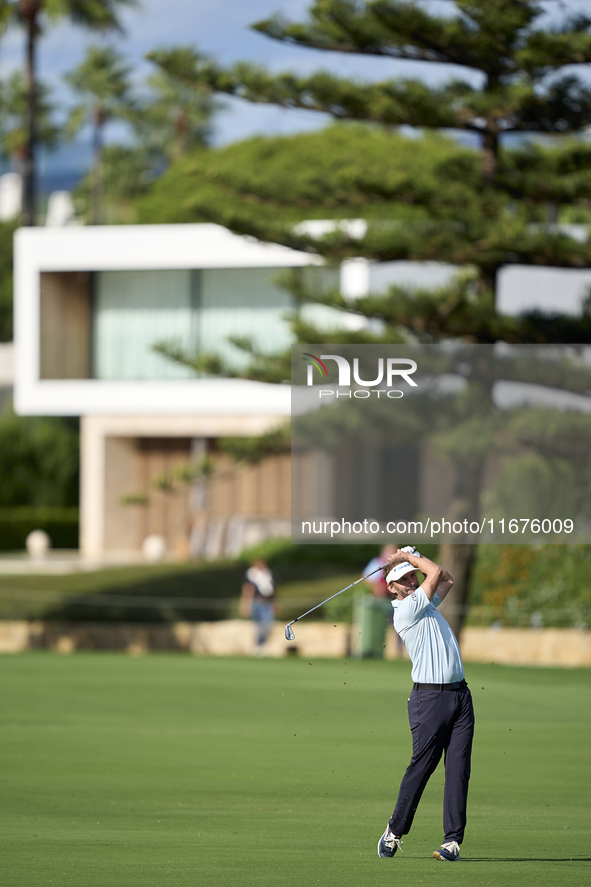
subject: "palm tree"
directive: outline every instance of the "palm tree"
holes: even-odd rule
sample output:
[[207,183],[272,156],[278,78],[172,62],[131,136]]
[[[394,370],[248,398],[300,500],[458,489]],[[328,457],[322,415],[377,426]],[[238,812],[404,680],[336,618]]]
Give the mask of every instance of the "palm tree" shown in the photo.
[[[111,51],[90,49],[84,63],[64,78],[86,101],[73,110],[67,129],[72,133],[90,118],[94,128],[95,162],[89,173],[77,187],[77,193],[89,207],[89,220],[95,223],[132,221],[135,214],[134,202],[171,163],[194,150],[207,147],[212,134],[211,117],[221,105],[208,90],[195,88],[178,75],[160,71],[147,78],[132,97],[128,85],[127,71],[122,58]],[[123,119],[130,127],[129,138],[122,144],[103,144],[102,131],[112,118]],[[194,48],[179,45],[170,50],[179,69],[194,67],[196,56]]]
[[37,41],[45,27],[65,18],[76,24],[101,32],[122,31],[119,14],[123,7],[134,7],[138,5],[137,0],[0,0],[0,27],[7,28],[12,22],[26,31],[26,78],[28,99],[27,106],[27,138],[23,154],[22,172],[23,176],[23,224],[35,225],[36,183],[35,161],[37,141],[37,106],[36,57]]
[[[0,83],[0,156],[10,160],[13,168],[22,174],[23,159],[28,142],[28,93],[27,86],[21,71],[14,71],[5,83]],[[54,106],[47,86],[42,83],[37,83],[36,106],[36,123],[37,143],[49,149],[54,148],[59,142],[62,132],[55,122],[54,115]]]
[[92,171],[92,199],[91,222],[99,225],[102,220],[103,177],[103,130],[108,121],[114,118],[129,118],[131,103],[129,85],[130,68],[116,51],[108,47],[90,46],[82,63],[65,77],[70,86],[87,100],[73,108],[68,129],[75,133],[90,117],[93,128],[93,149],[94,159]]
[[[206,88],[196,88],[182,77],[160,70],[147,79],[149,95],[136,109],[131,120],[140,142],[146,145],[168,162],[172,162],[198,147],[206,147],[211,137],[211,117],[221,105]],[[197,54],[193,48],[186,46],[177,46],[168,50],[177,70],[189,70],[195,65]]]

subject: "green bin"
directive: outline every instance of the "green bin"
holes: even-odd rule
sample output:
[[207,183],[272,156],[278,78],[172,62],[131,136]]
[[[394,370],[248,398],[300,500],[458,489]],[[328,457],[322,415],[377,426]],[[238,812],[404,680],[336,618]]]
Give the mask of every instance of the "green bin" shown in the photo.
[[384,658],[386,631],[392,620],[392,606],[389,598],[377,598],[369,594],[361,597],[357,597],[354,602],[354,655],[358,658]]

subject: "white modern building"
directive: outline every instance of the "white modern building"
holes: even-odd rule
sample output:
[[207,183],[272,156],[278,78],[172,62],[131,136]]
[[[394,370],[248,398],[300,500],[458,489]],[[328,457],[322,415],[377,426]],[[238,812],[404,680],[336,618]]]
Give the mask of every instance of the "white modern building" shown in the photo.
[[[234,235],[217,225],[195,225],[20,228],[15,236],[15,408],[21,415],[73,415],[81,417],[81,551],[91,557],[139,552],[147,535],[164,535],[169,549],[180,556],[229,554],[269,534],[289,533],[290,495],[290,456],[278,456],[253,466],[237,468],[218,447],[219,438],[257,435],[282,423],[290,414],[290,387],[235,379],[206,378],[156,351],[154,345],[167,342],[195,354],[217,354],[239,367],[244,355],[228,339],[244,336],[269,353],[291,344],[287,313],[295,306],[276,278],[287,269],[301,268],[320,286],[338,286],[351,299],[398,281],[428,286],[443,283],[455,269],[444,266],[405,263],[373,264],[355,259],[336,269],[325,268],[316,256]],[[591,271],[560,272],[547,269],[510,268],[501,273],[500,308],[514,314],[533,305],[579,312],[591,279]],[[191,482],[189,467],[208,453],[218,466],[212,480]],[[334,325],[336,312],[314,306],[314,321]],[[346,323],[363,324],[355,316]]]
[[215,225],[22,228],[15,237],[15,409],[22,415],[73,415],[81,417],[81,551],[88,556],[138,551],[148,534],[164,535],[172,552],[213,555],[233,551],[272,532],[289,533],[289,456],[277,457],[262,465],[236,469],[228,462],[208,486],[207,498],[199,483],[181,483],[189,465],[208,453],[215,455],[219,437],[257,435],[284,421],[290,414],[290,387],[235,379],[199,378],[196,372],[154,351],[154,344],[167,341],[197,354],[205,351],[223,356],[239,365],[242,353],[228,342],[228,336],[249,336],[259,348],[270,351],[289,344],[291,334],[285,317],[292,299],[275,281],[284,269],[320,265],[315,257],[238,237]]

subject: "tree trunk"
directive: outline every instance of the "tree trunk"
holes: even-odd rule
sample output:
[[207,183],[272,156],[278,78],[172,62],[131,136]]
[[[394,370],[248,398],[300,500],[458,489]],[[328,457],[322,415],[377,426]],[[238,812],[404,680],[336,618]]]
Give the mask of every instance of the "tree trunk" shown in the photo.
[[489,265],[487,266],[481,266],[477,282],[477,288],[482,295],[492,293],[494,298],[496,292],[497,266]]
[[[444,542],[440,547],[438,558],[443,567],[452,575],[455,583],[440,607],[440,611],[449,624],[458,640],[467,610],[467,602],[473,565],[478,545],[467,543],[452,544]],[[486,462],[485,458],[476,458],[456,467],[458,472],[453,502],[448,512],[450,521],[480,521],[480,499],[482,480]],[[490,389],[485,394],[490,404]]]
[[175,135],[173,140],[172,149],[172,160],[184,157],[188,152],[188,141],[189,125],[187,116],[182,108],[179,108],[174,119],[174,131]]
[[92,175],[91,214],[91,223],[97,225],[102,224],[103,198],[104,182],[103,159],[102,131],[104,123],[104,114],[103,110],[100,106],[95,109],[94,116],[93,149],[94,161]]
[[482,170],[485,183],[489,185],[493,185],[495,181],[498,167],[498,134],[489,129],[484,131],[482,138],[483,142],[482,149]]
[[451,544],[445,543],[440,546],[438,560],[454,578],[454,585],[439,608],[441,613],[449,624],[458,640],[467,608],[467,600],[471,576],[477,549],[477,545],[467,544]]
[[27,96],[27,141],[24,152],[22,168],[23,180],[23,224],[27,226],[34,226],[36,222],[36,140],[36,73],[35,69],[36,55],[37,15],[39,4],[28,4],[26,17],[27,43],[26,68]]

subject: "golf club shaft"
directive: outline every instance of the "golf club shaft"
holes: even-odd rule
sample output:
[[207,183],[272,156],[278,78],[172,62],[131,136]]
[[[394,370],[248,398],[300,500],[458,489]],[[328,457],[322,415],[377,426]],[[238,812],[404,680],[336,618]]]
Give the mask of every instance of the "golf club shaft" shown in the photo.
[[325,604],[337,596],[341,594],[383,569],[384,564],[370,573],[363,576],[345,588],[341,590],[324,601],[309,610],[288,624],[293,625],[298,621]]

